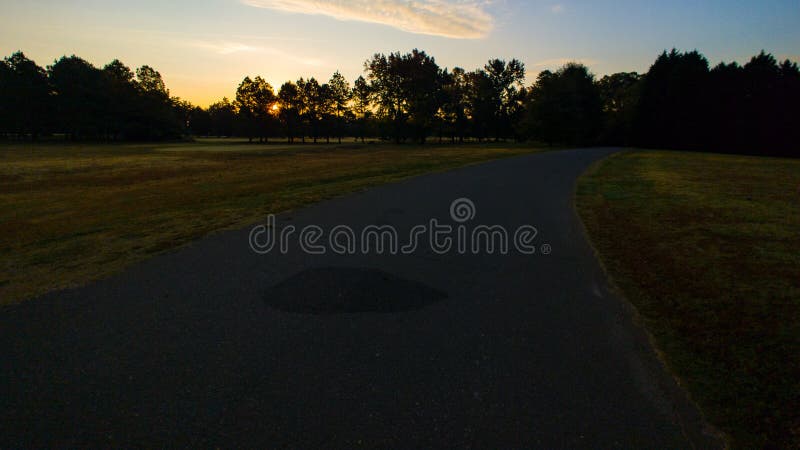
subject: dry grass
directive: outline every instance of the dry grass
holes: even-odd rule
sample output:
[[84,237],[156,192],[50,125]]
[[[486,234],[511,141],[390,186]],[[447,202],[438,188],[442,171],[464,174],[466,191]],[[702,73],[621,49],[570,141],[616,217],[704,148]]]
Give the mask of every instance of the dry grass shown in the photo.
[[686,385],[710,421],[728,433],[735,448],[800,448],[800,258],[800,160],[649,151],[623,154],[608,159],[580,179],[577,200],[579,211],[612,278],[638,309],[672,370]]
[[211,140],[194,143],[141,145],[0,145],[0,304],[22,301],[52,290],[75,286],[113,273],[141,259],[181,245],[217,230],[254,223],[266,214],[287,210],[337,195],[431,171],[437,171],[492,159],[533,152],[533,148],[509,145],[423,146],[365,145],[248,145],[242,142]]

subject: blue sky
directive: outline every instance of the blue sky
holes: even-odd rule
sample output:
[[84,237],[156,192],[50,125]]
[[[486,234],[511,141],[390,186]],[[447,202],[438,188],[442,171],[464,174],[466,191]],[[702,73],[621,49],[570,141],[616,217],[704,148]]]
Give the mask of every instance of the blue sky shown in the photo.
[[77,54],[100,66],[117,57],[130,66],[150,64],[162,73],[172,93],[204,106],[224,96],[232,97],[238,82],[246,75],[261,75],[277,88],[284,80],[312,76],[325,80],[338,68],[350,81],[362,73],[363,62],[374,53],[421,48],[434,55],[441,66],[475,69],[492,57],[519,58],[527,65],[530,82],[540,70],[556,68],[569,60],[583,61],[598,75],[622,71],[646,71],[659,52],[666,48],[699,49],[712,61],[743,61],[764,48],[780,58],[800,59],[800,0],[750,1],[712,1],[557,0],[553,1],[479,0],[205,0],[74,1],[36,0],[13,2],[1,0],[3,4],[0,20],[0,51],[4,56],[20,49],[44,66],[63,54]]

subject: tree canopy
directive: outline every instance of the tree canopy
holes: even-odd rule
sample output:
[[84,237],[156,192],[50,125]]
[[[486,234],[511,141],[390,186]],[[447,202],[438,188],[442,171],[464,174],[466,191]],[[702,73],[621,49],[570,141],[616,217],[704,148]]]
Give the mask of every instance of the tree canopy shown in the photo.
[[699,51],[682,52],[675,49],[661,53],[646,74],[618,73],[596,78],[585,65],[570,62],[554,72],[542,71],[527,87],[525,65],[518,60],[491,59],[482,67],[470,72],[460,67],[442,68],[427,52],[416,49],[409,52],[377,53],[364,63],[364,74],[351,83],[337,70],[324,84],[311,77],[284,82],[276,93],[261,75],[245,77],[236,89],[233,101],[224,98],[204,109],[171,95],[160,73],[148,64],[133,70],[116,58],[101,69],[77,56],[63,56],[44,69],[18,51],[0,62],[0,137],[19,139],[61,135],[68,139],[122,140],[141,139],[172,139],[184,136],[242,136],[261,141],[283,137],[289,142],[351,137],[422,143],[433,137],[454,142],[514,139],[566,145],[605,144],[760,154],[799,155],[793,129],[798,120],[797,105],[800,98],[800,71],[796,62],[778,60],[764,50],[745,64],[721,63],[713,67]]

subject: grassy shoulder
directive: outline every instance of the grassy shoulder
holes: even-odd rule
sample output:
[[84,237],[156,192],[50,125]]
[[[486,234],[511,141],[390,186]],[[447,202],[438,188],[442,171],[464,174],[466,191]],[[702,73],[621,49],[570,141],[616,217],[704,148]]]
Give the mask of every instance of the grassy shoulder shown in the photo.
[[248,225],[271,213],[288,210],[327,198],[429,172],[439,171],[484,161],[534,152],[536,148],[497,144],[452,146],[336,145],[254,145],[226,140],[205,140],[194,143],[137,145],[0,145],[0,304],[16,302],[56,289],[74,286],[114,273],[136,261],[183,244],[217,230]]
[[800,448],[800,262],[800,160],[670,152],[647,151],[618,154],[598,164],[578,181],[577,208],[612,279],[636,307],[670,368],[680,378],[710,421],[728,434],[735,448]]

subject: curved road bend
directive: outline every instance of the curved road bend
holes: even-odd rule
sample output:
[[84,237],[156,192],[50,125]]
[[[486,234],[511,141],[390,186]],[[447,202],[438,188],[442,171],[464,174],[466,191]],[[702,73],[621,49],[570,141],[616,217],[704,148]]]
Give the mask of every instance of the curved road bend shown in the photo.
[[450,205],[456,198],[471,198],[477,211],[469,225],[501,225],[513,230],[525,223],[537,227],[536,246],[550,244],[552,254],[472,256],[452,252],[440,255],[423,245],[411,255],[314,256],[300,252],[295,239],[288,254],[257,255],[248,248],[249,229],[215,234],[182,249],[143,262],[118,275],[76,290],[53,293],[35,301],[0,309],[0,447],[168,446],[327,447],[589,447],[703,447],[715,444],[701,432],[697,414],[658,363],[622,301],[610,292],[572,206],[575,180],[590,164],[612,153],[614,149],[583,149],[522,156],[420,177],[328,201],[278,216],[276,229],[316,224],[329,231],[334,225],[392,225],[403,233],[434,218],[451,225]]

